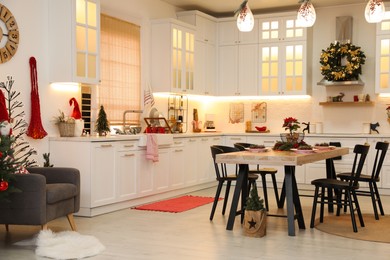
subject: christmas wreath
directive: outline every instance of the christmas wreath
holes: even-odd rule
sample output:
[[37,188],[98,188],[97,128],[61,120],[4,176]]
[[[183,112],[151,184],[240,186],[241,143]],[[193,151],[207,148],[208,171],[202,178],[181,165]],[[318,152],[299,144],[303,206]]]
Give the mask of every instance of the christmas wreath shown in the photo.
[[360,47],[347,43],[344,44],[337,42],[331,44],[326,50],[322,50],[320,60],[321,68],[321,73],[327,81],[340,81],[357,80],[360,73],[362,73],[361,65],[365,63],[366,56]]

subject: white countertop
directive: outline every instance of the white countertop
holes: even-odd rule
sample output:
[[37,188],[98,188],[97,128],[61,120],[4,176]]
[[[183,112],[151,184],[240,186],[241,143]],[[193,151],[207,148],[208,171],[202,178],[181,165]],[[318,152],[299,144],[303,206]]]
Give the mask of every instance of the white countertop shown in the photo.
[[[63,141],[86,142],[98,142],[121,141],[137,141],[146,134],[139,134],[137,135],[111,135],[103,137],[98,136],[74,137],[49,137],[49,141]],[[197,137],[200,136],[259,136],[278,137],[281,135],[278,133],[240,133],[218,132],[204,132],[196,133],[188,132],[190,133],[170,134],[175,138]],[[390,138],[390,133],[384,134],[374,134],[352,133],[323,133],[321,134],[305,134],[305,136],[310,137],[316,137],[349,138]]]

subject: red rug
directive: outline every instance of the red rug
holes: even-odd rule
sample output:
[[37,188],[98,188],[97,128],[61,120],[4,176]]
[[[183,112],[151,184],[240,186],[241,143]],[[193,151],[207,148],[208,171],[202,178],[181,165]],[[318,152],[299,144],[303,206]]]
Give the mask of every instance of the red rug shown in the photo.
[[158,211],[176,213],[182,212],[210,203],[214,201],[214,198],[210,197],[206,197],[194,196],[187,195],[181,197],[165,200],[157,202],[136,207],[133,209],[143,210]]

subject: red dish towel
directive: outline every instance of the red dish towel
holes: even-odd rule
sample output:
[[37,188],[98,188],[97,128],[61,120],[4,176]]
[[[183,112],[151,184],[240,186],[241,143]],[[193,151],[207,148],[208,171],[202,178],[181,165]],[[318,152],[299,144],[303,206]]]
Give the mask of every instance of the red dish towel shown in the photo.
[[157,136],[154,134],[147,134],[146,153],[146,159],[151,160],[154,162],[158,162],[159,160],[158,155],[158,151]]

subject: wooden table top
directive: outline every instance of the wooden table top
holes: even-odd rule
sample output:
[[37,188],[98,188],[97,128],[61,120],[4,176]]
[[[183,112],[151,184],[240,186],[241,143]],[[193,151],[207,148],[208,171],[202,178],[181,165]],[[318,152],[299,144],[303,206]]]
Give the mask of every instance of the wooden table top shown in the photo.
[[293,151],[275,151],[270,148],[265,152],[256,152],[244,151],[221,154],[217,154],[216,159],[216,163],[239,164],[248,164],[271,165],[285,165],[296,166],[314,162],[323,160],[344,155],[349,154],[349,148],[345,147],[337,147],[331,150],[317,150],[311,153],[300,153]]

